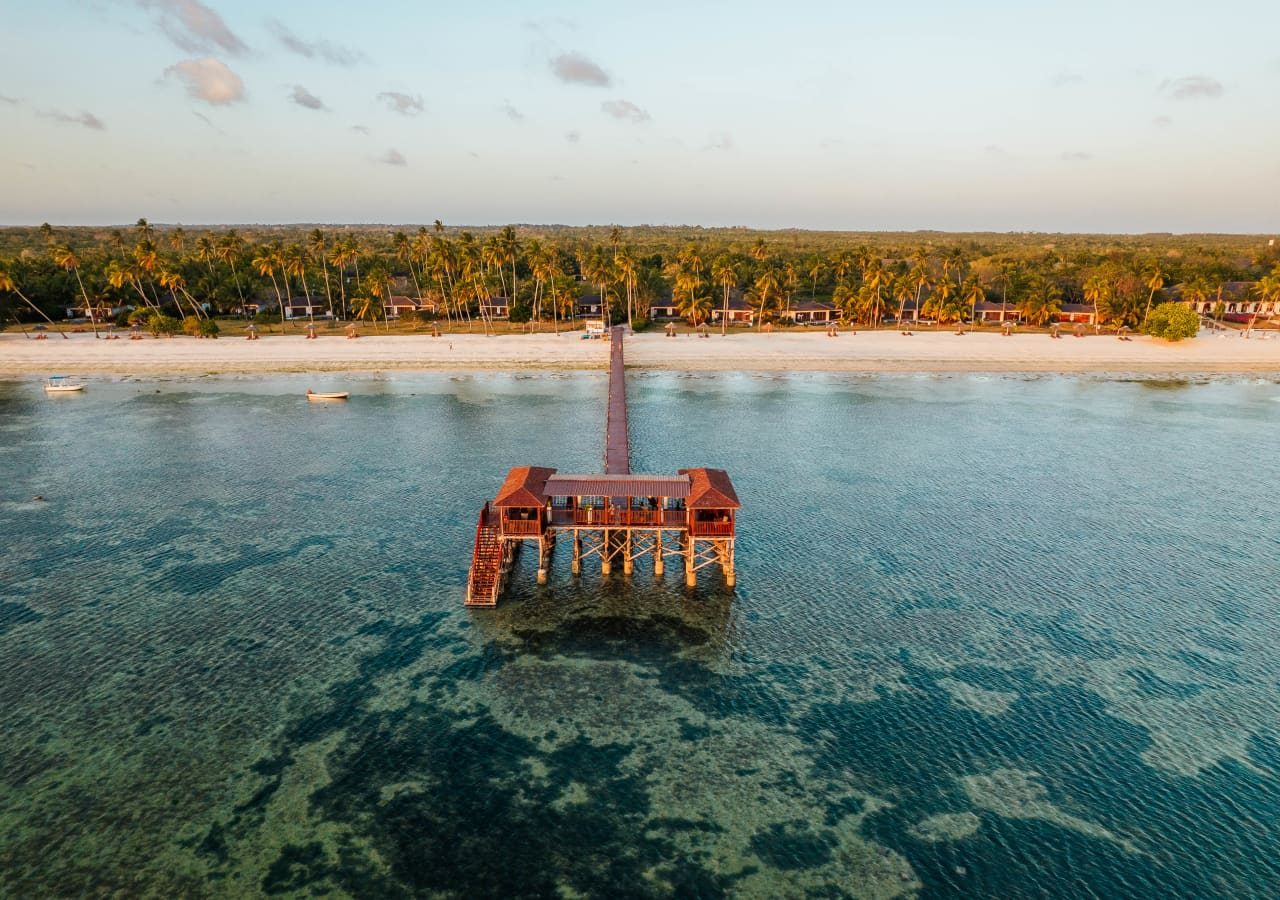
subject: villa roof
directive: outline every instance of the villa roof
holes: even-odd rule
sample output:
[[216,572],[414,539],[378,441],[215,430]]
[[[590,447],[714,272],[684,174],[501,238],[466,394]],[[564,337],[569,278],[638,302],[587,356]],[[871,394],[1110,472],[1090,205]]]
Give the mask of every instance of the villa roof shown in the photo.
[[689,476],[691,486],[687,506],[691,509],[735,509],[742,508],[726,470],[705,468],[680,470],[680,474]]
[[520,466],[510,470],[493,503],[494,508],[527,507],[541,507],[546,501],[545,485],[548,479],[557,471],[551,468],[528,466]]
[[691,489],[691,479],[686,475],[646,475],[642,474],[608,475],[603,474],[563,475],[556,474],[546,480],[545,489],[546,495],[563,497],[612,496],[683,498],[689,496]]
[[790,306],[791,311],[805,311],[834,310],[836,306],[832,302],[824,300],[811,299],[793,300]]
[[395,307],[409,307],[416,308],[419,306],[419,302],[407,296],[399,295],[392,295],[388,305]]
[[1079,314],[1086,313],[1093,313],[1095,310],[1093,304],[1079,303],[1060,303],[1060,312],[1065,313]]

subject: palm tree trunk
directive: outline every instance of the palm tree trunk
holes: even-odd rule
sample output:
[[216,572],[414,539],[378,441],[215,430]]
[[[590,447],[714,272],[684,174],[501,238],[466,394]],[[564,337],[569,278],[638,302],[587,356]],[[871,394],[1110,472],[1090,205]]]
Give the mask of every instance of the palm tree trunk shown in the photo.
[[91,326],[94,334],[95,340],[99,338],[97,327],[95,311],[91,305],[80,276],[78,266],[72,268],[76,276],[79,287],[91,322]]
[[69,339],[68,337],[46,313],[37,306],[15,287],[13,287],[14,293],[42,317],[57,330],[64,340]]
[[242,289],[238,277],[238,273],[236,269],[233,257],[229,257],[229,265],[233,274],[233,279],[237,288],[237,292],[241,305],[242,313],[248,320],[248,314]]
[[334,318],[334,313],[331,294],[329,274],[327,270],[327,262],[322,253],[321,255],[323,272],[324,276],[327,304],[330,318]]

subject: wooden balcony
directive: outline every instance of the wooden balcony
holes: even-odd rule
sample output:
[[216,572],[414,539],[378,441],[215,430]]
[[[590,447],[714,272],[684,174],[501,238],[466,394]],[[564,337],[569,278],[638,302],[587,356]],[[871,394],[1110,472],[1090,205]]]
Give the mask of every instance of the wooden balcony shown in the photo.
[[734,521],[694,521],[691,528],[691,534],[696,537],[732,537],[734,533]]
[[510,519],[504,518],[502,522],[502,532],[504,536],[518,536],[522,537],[529,536],[536,537],[540,535],[543,529],[540,519]]
[[686,510],[670,509],[610,508],[555,508],[551,510],[550,524],[559,527],[617,527],[684,528],[687,522]]

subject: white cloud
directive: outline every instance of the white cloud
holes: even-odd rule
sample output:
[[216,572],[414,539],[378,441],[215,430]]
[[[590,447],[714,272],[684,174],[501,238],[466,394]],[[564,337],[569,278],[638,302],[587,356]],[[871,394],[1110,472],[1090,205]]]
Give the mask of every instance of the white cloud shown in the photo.
[[10,105],[16,105],[20,102],[17,98],[11,97],[4,95],[0,95],[0,102]]
[[524,120],[524,114],[508,101],[505,101],[501,109],[507,117],[513,121],[519,122]]
[[65,124],[72,124],[79,125],[92,130],[105,131],[105,124],[94,115],[86,111],[74,115],[55,110],[50,110],[37,113],[41,117]]
[[1215,79],[1207,76],[1197,75],[1164,81],[1159,88],[1160,92],[1176,100],[1209,99],[1218,99],[1226,92],[1224,86]]
[[424,100],[421,95],[412,95],[400,92],[388,91],[377,94],[377,99],[384,101],[388,109],[403,115],[412,116],[421,113],[425,108]]
[[350,126],[350,130],[368,137],[371,132],[367,126],[357,124]]
[[1159,127],[1168,127],[1173,124],[1173,120],[1170,116],[1156,116],[1152,121],[1152,125]]
[[1091,153],[1076,151],[1069,151],[1061,154],[1061,159],[1065,161],[1074,162],[1082,162],[1091,160],[1093,157]]
[[604,69],[581,53],[571,52],[558,55],[548,62],[554,77],[565,83],[604,87],[609,87],[613,81]]
[[568,131],[565,136],[566,141],[570,143],[579,143],[581,139],[581,133],[576,130]]
[[402,167],[407,166],[407,160],[397,149],[389,148],[378,161],[387,165]]
[[1064,88],[1082,84],[1085,80],[1084,76],[1076,72],[1064,71],[1055,74],[1049,78],[1049,85],[1054,88]]
[[268,19],[268,27],[284,47],[294,53],[308,59],[318,59],[338,66],[351,66],[368,59],[362,52],[322,39],[306,41],[296,35],[277,19]]
[[290,98],[295,104],[309,109],[322,111],[327,109],[322,100],[313,94],[301,85],[295,84],[292,89]]
[[708,143],[703,149],[710,150],[729,151],[734,148],[734,142],[732,136],[726,132],[721,132],[711,136]]
[[167,77],[175,77],[184,82],[188,95],[211,105],[225,105],[246,100],[244,85],[240,77],[219,60],[211,58],[185,60],[168,67],[163,74]]
[[242,40],[230,30],[218,13],[198,0],[137,0],[139,6],[156,12],[158,25],[174,44],[189,52],[209,52],[216,48],[235,56],[244,55],[248,49]]
[[605,101],[601,106],[602,111],[614,118],[639,123],[647,121],[651,118],[648,112],[631,102],[626,100]]

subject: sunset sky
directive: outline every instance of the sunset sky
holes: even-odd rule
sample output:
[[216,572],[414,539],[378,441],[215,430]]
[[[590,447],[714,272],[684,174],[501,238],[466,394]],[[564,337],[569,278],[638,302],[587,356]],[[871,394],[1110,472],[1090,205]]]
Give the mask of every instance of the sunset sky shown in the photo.
[[110,224],[138,219],[191,224],[271,222],[642,223],[869,229],[1272,232],[1280,229],[1280,13],[1274,2],[1016,2],[1008,0],[860,4],[835,2],[458,3],[202,0],[45,0],[8,4],[0,44],[1,224]]

